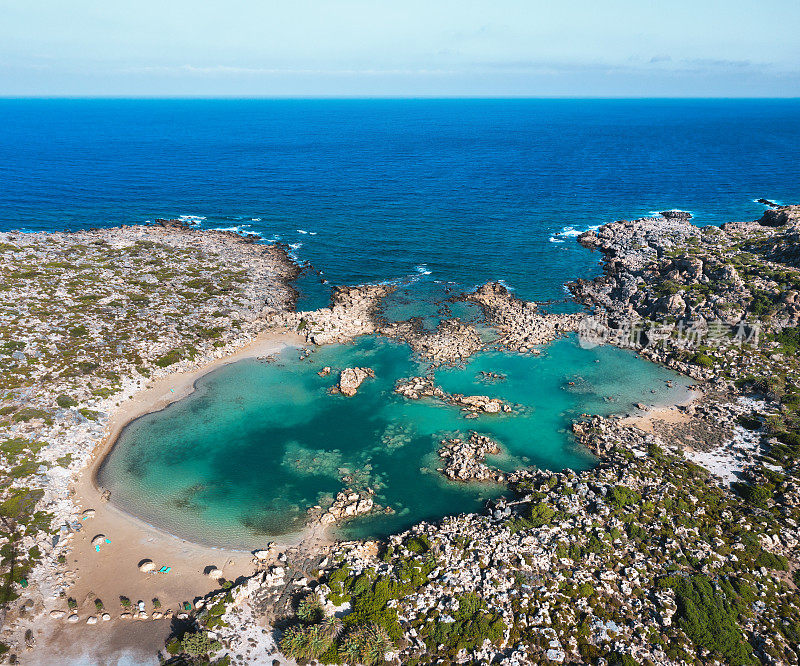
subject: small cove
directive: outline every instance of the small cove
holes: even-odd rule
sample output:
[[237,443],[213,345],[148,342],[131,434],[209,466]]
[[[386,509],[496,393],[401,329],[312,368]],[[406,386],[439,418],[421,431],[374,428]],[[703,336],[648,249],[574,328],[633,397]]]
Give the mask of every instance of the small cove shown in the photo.
[[[487,462],[507,470],[528,464],[551,469],[586,469],[595,462],[590,454],[575,444],[568,431],[570,421],[583,413],[605,414],[629,411],[636,402],[663,403],[682,398],[688,380],[628,352],[608,346],[582,350],[573,336],[553,342],[539,357],[500,352],[481,352],[462,368],[438,368],[435,381],[447,391],[498,397],[516,405],[514,413],[466,419],[457,408],[426,399],[412,402],[392,392],[397,379],[426,373],[427,365],[415,362],[407,345],[368,335],[352,343],[320,347],[304,360],[296,348],[288,348],[271,360],[245,360],[228,365],[198,380],[194,394],[128,425],[98,472],[98,481],[112,492],[112,501],[123,509],[181,537],[214,545],[249,548],[301,531],[309,507],[328,504],[343,487],[373,487],[377,503],[393,512],[357,518],[338,527],[339,537],[356,538],[383,536],[425,519],[434,520],[450,514],[479,510],[487,499],[501,494],[501,486],[447,482],[435,469],[441,464],[436,454],[441,438],[476,431],[496,438],[503,452]],[[371,367],[377,376],[364,382],[354,398],[329,394],[342,368],[356,366]],[[487,380],[481,372],[500,374],[504,378]],[[327,365],[334,371],[322,377],[317,373]]]

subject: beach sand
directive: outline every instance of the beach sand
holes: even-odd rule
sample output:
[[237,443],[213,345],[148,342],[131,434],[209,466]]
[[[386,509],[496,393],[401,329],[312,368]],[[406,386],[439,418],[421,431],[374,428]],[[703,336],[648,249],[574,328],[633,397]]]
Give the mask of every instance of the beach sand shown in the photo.
[[[154,656],[163,646],[173,620],[145,620],[119,619],[126,609],[121,606],[120,596],[128,597],[134,606],[144,600],[148,617],[154,612],[153,598],[159,599],[161,612],[168,610],[177,613],[184,602],[190,603],[219,587],[219,582],[208,577],[205,572],[212,567],[220,569],[225,579],[233,581],[254,572],[252,552],[206,546],[179,538],[153,526],[101,499],[102,489],[95,484],[96,472],[124,427],[135,419],[164,407],[189,395],[198,379],[221,366],[241,360],[274,354],[289,346],[302,346],[306,341],[295,333],[269,333],[258,336],[254,341],[232,354],[195,369],[156,380],[124,403],[110,416],[106,436],[93,452],[91,461],[72,485],[73,499],[78,510],[94,509],[94,516],[83,521],[83,529],[74,535],[72,548],[67,561],[68,579],[75,580],[69,594],[77,603],[78,623],[71,624],[62,619],[39,620],[32,628],[37,639],[37,648],[22,655],[23,663],[48,664],[158,663]],[[138,564],[144,559],[152,560],[156,567],[171,566],[169,573],[142,573]],[[91,542],[98,533],[108,538],[97,551]],[[66,599],[46,608],[69,612]],[[98,597],[105,608],[99,613],[93,601]],[[98,616],[98,624],[86,625],[89,616]],[[111,620],[104,622],[99,618],[102,612],[110,613]]]

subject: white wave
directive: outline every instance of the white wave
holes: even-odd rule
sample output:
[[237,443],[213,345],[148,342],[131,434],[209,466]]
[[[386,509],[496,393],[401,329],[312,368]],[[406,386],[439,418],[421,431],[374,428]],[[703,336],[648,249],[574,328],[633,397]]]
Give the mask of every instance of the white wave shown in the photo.
[[428,275],[433,274],[431,273],[433,272],[428,269],[427,264],[422,264],[415,266],[415,270],[421,275]]
[[575,237],[579,236],[582,232],[576,229],[572,226],[565,226],[561,231],[557,233],[557,235],[569,237]]
[[207,219],[207,218],[203,216],[189,215],[181,215],[177,218],[181,221],[194,225],[199,224],[203,221]]
[[503,279],[499,279],[495,281],[498,283],[507,289],[507,290],[512,292],[515,291],[515,288],[511,286]]
[[289,244],[289,247],[294,250],[296,250],[302,247],[304,243],[298,242],[297,243],[293,243]]
[[549,240],[553,243],[563,243],[565,238],[575,238],[586,232],[599,229],[601,225],[590,225],[583,229],[579,229],[571,225],[568,225],[552,235]]
[[305,235],[309,233],[308,231],[301,229],[296,229],[297,233]]
[[213,227],[209,230],[226,231],[231,232],[242,233],[244,228],[240,225],[236,226],[224,227]]
[[250,222],[251,221],[254,222],[258,222],[262,221],[262,218],[258,217],[260,218],[251,218]]
[[659,210],[648,211],[646,216],[651,217],[661,217],[661,211],[672,211],[689,213],[692,217],[696,217],[693,211],[670,207],[666,207]]

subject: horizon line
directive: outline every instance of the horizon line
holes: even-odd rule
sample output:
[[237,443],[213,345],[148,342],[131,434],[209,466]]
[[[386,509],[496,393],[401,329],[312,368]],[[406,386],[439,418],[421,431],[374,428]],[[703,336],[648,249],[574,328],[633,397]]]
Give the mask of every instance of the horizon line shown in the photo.
[[491,96],[479,95],[201,95],[106,95],[41,94],[21,95],[8,95],[0,94],[0,100],[261,100],[268,101],[295,100],[299,101],[308,100],[362,100],[484,100],[488,101],[499,100],[621,100],[637,101],[658,100],[783,100],[789,101],[800,100],[800,95],[784,96],[751,96],[740,95],[718,96],[675,96],[583,95],[495,95]]

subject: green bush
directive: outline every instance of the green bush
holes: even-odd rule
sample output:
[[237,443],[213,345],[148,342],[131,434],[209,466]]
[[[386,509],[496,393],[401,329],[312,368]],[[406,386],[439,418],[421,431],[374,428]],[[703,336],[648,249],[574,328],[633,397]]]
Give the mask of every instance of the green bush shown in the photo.
[[608,656],[607,660],[608,662],[608,666],[638,666],[638,663],[629,655],[618,652],[611,652]]
[[211,652],[215,652],[221,648],[221,644],[216,641],[212,641],[206,632],[200,631],[185,634],[181,639],[181,648],[183,652],[191,656],[196,657],[204,656]]
[[72,337],[84,337],[88,335],[88,331],[87,327],[83,325],[79,325],[74,327],[69,330],[69,335]]
[[691,358],[691,362],[696,365],[706,368],[712,368],[714,364],[714,359],[702,352],[698,352]]
[[773,570],[788,571],[788,559],[783,556],[774,554],[767,551],[762,551],[757,557],[754,563],[757,568],[764,567]]
[[770,296],[764,292],[760,292],[755,294],[749,306],[749,310],[756,316],[762,316],[770,314],[775,310],[775,304]]
[[307,624],[313,624],[318,622],[322,619],[324,614],[322,606],[316,594],[310,593],[300,600],[297,611],[297,615],[298,619]]
[[429,649],[434,652],[439,645],[444,646],[451,656],[455,656],[460,650],[464,649],[470,652],[480,647],[487,638],[491,642],[496,644],[502,639],[506,626],[500,615],[487,611],[484,600],[475,592],[456,596],[459,606],[454,615],[455,622],[446,623],[441,621],[430,622],[425,626],[424,639]]
[[355,629],[346,636],[339,651],[340,657],[349,663],[357,663],[366,666],[373,666],[385,663],[385,653],[392,649],[393,644],[389,636],[383,628],[374,624],[369,624]]
[[771,488],[764,485],[754,486],[744,483],[738,482],[731,485],[747,503],[760,508],[766,508],[767,502],[771,497]]
[[427,552],[430,548],[430,543],[428,537],[424,534],[410,537],[405,544],[408,550],[416,554],[422,554]]
[[709,578],[701,574],[678,579],[674,586],[677,604],[678,625],[698,648],[712,652],[728,664],[735,666],[745,666],[756,663],[752,655],[752,648],[744,639],[742,631],[737,622],[737,615],[732,602],[724,593],[715,590]]
[[167,367],[180,361],[183,357],[183,351],[178,348],[171,350],[154,361],[154,364],[160,367]]
[[69,408],[78,405],[77,401],[70,397],[62,394],[57,397],[56,401],[59,407],[65,408]]
[[318,659],[330,649],[334,642],[335,636],[324,624],[302,627],[291,627],[285,631],[280,641],[281,650],[285,655],[295,659]]
[[620,508],[631,506],[639,505],[642,500],[641,495],[637,492],[624,486],[616,485],[611,488],[607,495],[607,499],[609,503]]

